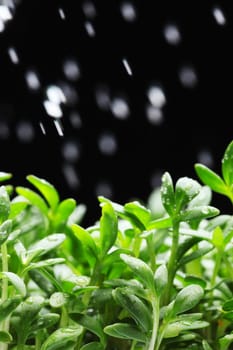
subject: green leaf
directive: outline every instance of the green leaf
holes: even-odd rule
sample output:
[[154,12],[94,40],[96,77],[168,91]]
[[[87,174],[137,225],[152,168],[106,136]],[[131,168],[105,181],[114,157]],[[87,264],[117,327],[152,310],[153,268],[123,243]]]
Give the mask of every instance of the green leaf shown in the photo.
[[213,350],[213,348],[208,344],[209,343],[205,340],[202,341],[203,350]]
[[233,342],[233,333],[229,333],[231,334],[228,334],[224,336],[219,339],[220,350],[227,350],[232,342]]
[[214,249],[213,245],[208,243],[209,242],[201,242],[203,243],[201,247],[198,247],[198,249],[193,251],[190,253],[184,256],[179,260],[178,267],[182,267],[181,266],[186,264],[205,255],[209,252]]
[[228,300],[224,303],[222,307],[223,311],[233,311],[233,298],[229,300]]
[[105,335],[103,331],[103,327],[101,322],[100,321],[97,316],[90,316],[79,313],[70,313],[69,315],[71,319],[90,331],[99,337],[102,344],[105,345],[106,341],[106,339]]
[[11,178],[12,178],[12,174],[11,173],[1,172],[0,173],[0,182],[7,180]]
[[3,222],[0,226],[0,245],[4,243],[8,238],[9,234],[10,235],[12,228],[12,220],[7,220]]
[[204,290],[205,289],[207,285],[207,283],[203,278],[191,275],[187,275],[186,277],[185,275],[184,281],[184,285],[187,286],[191,284],[193,285],[194,284],[201,286]]
[[124,323],[116,323],[105,327],[104,330],[105,333],[113,337],[124,339],[135,340],[140,342],[145,343],[147,342],[147,338],[146,335],[135,326],[130,324]]
[[55,313],[45,313],[47,314],[40,315],[32,324],[30,328],[30,331],[33,332],[37,331],[41,329],[46,329],[55,325],[59,321],[60,317],[60,315]]
[[202,186],[199,193],[189,202],[188,207],[189,209],[205,205],[209,205],[211,202],[212,196],[212,192],[209,186]]
[[33,205],[39,208],[43,214],[47,215],[48,211],[48,207],[44,199],[38,194],[30,189],[21,186],[17,186],[16,188],[16,192],[20,195],[24,197]]
[[218,226],[214,229],[212,239],[212,242],[216,248],[221,249],[223,249],[225,245],[224,239],[224,235],[222,229]]
[[167,172],[166,171],[162,177],[161,193],[161,197],[162,203],[167,212],[172,217],[175,212],[176,207],[175,200],[174,188],[172,179],[169,173]]
[[175,299],[175,301],[173,309],[173,314],[177,315],[191,309],[197,305],[202,298],[203,298],[204,294],[203,288],[196,284],[192,284],[182,289],[177,295]]
[[188,209],[182,212],[181,212],[179,217],[180,221],[181,221],[200,220],[216,216],[221,212],[216,208],[211,206],[199,206],[201,207],[197,207],[190,209]]
[[88,259],[89,264],[93,265],[94,262],[97,258],[98,260],[98,250],[94,240],[90,234],[89,232],[88,232],[80,226],[76,224],[72,224],[74,225],[71,225],[72,230],[74,233],[76,237],[80,242],[82,245],[83,250],[86,255],[87,261]]
[[142,223],[144,227],[147,227],[148,222],[150,221],[151,215],[151,211],[144,206],[139,202],[138,201],[134,201],[132,202],[126,203],[124,206],[125,211],[133,215]]
[[74,199],[70,198],[63,200],[58,206],[56,210],[56,213],[53,219],[54,221],[55,226],[57,226],[62,223],[66,223],[68,221],[69,217],[73,212],[76,206],[76,202]]
[[64,293],[60,292],[56,292],[54,293],[50,296],[49,303],[50,304],[52,308],[59,308],[66,304],[68,299],[68,295]]
[[5,221],[8,217],[10,213],[10,199],[6,189],[5,186],[0,186],[0,224]]
[[106,256],[105,255],[113,245],[114,244],[117,237],[118,230],[118,226],[117,217],[113,208],[110,203],[106,203],[102,208],[102,215],[100,221],[100,241],[102,253],[102,256]]
[[195,180],[191,178],[187,177],[180,177],[176,183],[175,189],[175,193],[176,211],[177,213],[181,210],[185,208],[185,207],[194,197],[198,195],[201,189],[201,185]]
[[52,258],[50,259],[46,259],[38,262],[32,263],[26,267],[23,271],[23,273],[27,272],[33,269],[38,269],[62,263],[66,260],[63,258]]
[[57,191],[54,186],[47,181],[36,176],[32,175],[28,175],[27,178],[27,180],[35,186],[42,194],[47,201],[52,210],[55,210],[59,202],[59,196]]
[[53,233],[33,244],[29,247],[28,253],[33,252],[38,252],[37,256],[40,256],[45,254],[46,253],[62,244],[66,237],[65,234],[61,233]]
[[103,345],[101,343],[97,342],[92,342],[87,344],[86,344],[79,349],[82,350],[103,350],[105,349]]
[[30,201],[25,200],[25,198],[21,196],[16,196],[11,202],[9,218],[11,219],[16,217],[19,214],[28,206],[29,202]]
[[121,259],[125,262],[140,280],[144,283],[147,288],[154,290],[154,278],[153,273],[150,267],[142,260],[138,258],[136,258],[126,254],[120,254]]
[[172,219],[169,217],[165,217],[163,218],[157,219],[150,222],[147,227],[147,230],[158,229],[168,228],[172,227]]
[[0,275],[1,278],[5,278],[4,277],[8,279],[19,293],[23,296],[26,296],[26,287],[23,280],[17,275],[11,272],[1,272]]
[[222,161],[222,172],[223,178],[227,186],[231,186],[233,183],[233,141],[231,141],[227,147],[224,153],[224,155]]
[[10,333],[5,331],[2,331],[1,329],[0,334],[0,342],[4,343],[8,343],[12,342],[13,339]]
[[74,344],[75,346],[78,337],[83,331],[83,327],[79,326],[78,326],[71,328],[72,327],[66,328],[60,328],[54,331],[47,339],[43,344],[41,348],[41,350],[65,350],[63,349],[69,350],[74,349]]
[[186,321],[173,322],[168,324],[164,333],[164,338],[169,338],[178,336],[182,331],[184,331],[196,329],[201,329],[206,327],[209,326],[209,323],[205,321]]
[[194,165],[195,169],[195,170],[198,176],[204,184],[208,186],[214,191],[221,194],[227,195],[228,191],[228,190],[224,182],[221,178],[221,177],[204,165],[198,163]]
[[1,322],[11,314],[16,308],[20,303],[22,301],[22,297],[20,296],[15,296],[6,300],[0,304],[0,322]]
[[165,264],[161,264],[156,270],[154,278],[155,280],[155,289],[158,295],[160,296],[164,290],[167,284],[168,280],[168,273],[167,268]]
[[141,299],[136,296],[132,294],[131,289],[127,290],[127,288],[120,288],[120,287],[113,290],[113,296],[117,303],[119,303],[124,309],[128,311],[128,312],[138,325],[140,326],[142,330],[148,332],[152,327],[152,322],[151,311],[141,300]]

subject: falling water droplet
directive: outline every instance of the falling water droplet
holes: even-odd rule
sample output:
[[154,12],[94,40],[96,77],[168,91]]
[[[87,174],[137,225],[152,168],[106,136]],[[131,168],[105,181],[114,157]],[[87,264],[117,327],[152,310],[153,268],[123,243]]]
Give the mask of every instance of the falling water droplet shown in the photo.
[[180,32],[177,26],[178,25],[172,24],[171,23],[164,26],[163,33],[166,40],[169,44],[174,45],[178,45],[181,41],[181,37]]
[[128,104],[124,98],[120,97],[114,97],[111,103],[111,110],[114,116],[119,119],[126,119],[129,115],[130,112]]
[[19,63],[19,58],[17,53],[14,47],[9,47],[8,50],[8,54],[12,62],[12,63],[17,64]]
[[213,13],[213,15],[215,19],[218,24],[223,26],[224,25],[226,24],[226,19],[224,14],[221,8],[219,7],[214,7],[212,11]]
[[115,137],[112,133],[108,132],[104,132],[99,136],[98,143],[99,148],[102,153],[106,155],[112,155],[116,152],[117,148],[117,142]]
[[136,20],[137,16],[137,12],[134,4],[128,1],[125,1],[121,4],[120,9],[121,14],[125,21],[130,22],[134,22]]

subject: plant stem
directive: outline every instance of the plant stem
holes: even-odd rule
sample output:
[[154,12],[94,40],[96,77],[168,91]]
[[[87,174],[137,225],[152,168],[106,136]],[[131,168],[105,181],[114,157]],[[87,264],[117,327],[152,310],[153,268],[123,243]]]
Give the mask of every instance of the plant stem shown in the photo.
[[156,296],[156,298],[153,298],[152,302],[152,306],[153,324],[152,334],[149,345],[148,350],[153,350],[157,349],[155,347],[157,339],[157,336],[159,324],[159,300]]
[[[7,246],[7,242],[3,243],[1,247],[2,259],[2,272],[8,272],[8,261]],[[3,276],[2,285],[2,289],[1,302],[3,302],[7,300],[8,298],[8,279],[4,277]],[[9,330],[9,317],[8,317],[1,323],[0,328],[0,330],[8,332]],[[8,349],[8,345],[5,343],[0,342],[0,350],[6,350]]]
[[177,265],[177,254],[179,239],[179,222],[173,221],[173,230],[172,243],[171,252],[168,263],[168,281],[165,293],[164,300],[164,305],[166,305],[169,303],[172,289],[173,281],[175,276]]

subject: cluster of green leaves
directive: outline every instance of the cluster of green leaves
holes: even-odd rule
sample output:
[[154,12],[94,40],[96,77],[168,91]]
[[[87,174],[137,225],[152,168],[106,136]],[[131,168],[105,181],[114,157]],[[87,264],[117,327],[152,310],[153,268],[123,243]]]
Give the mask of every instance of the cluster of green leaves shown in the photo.
[[[222,160],[222,178],[202,164],[194,164],[199,181],[186,177],[179,178],[175,183],[167,171],[162,177],[161,186],[153,191],[146,204],[139,201],[133,201],[122,205],[102,196],[98,197],[101,212],[99,220],[92,226],[85,228],[80,224],[85,213],[85,206],[70,198],[61,200],[57,191],[50,182],[32,175],[26,177],[32,188],[7,185],[0,185],[0,350],[165,350],[171,349],[216,350],[230,350],[233,342],[233,217],[210,205],[212,200],[212,191],[220,193],[233,201],[233,140],[227,147]],[[0,182],[10,181],[11,174],[1,172]]]

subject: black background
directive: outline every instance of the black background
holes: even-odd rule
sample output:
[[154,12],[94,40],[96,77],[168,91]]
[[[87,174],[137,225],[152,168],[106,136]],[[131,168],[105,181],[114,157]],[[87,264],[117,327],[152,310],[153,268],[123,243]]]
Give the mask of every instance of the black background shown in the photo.
[[[232,12],[229,1],[148,1],[132,1],[136,15],[135,21],[125,20],[121,10],[124,2],[111,0],[87,1],[23,0],[10,10],[13,18],[6,23],[5,30],[0,33],[0,170],[13,173],[12,184],[27,185],[26,175],[33,174],[50,181],[59,191],[61,198],[72,197],[79,203],[87,204],[87,211],[83,224],[90,225],[101,215],[96,195],[103,194],[120,203],[137,198],[145,202],[155,186],[159,185],[161,173],[169,171],[175,182],[181,175],[196,178],[193,163],[206,160],[199,155],[206,150],[211,157],[208,165],[219,174],[221,167],[221,158],[227,145],[233,138],[232,107]],[[59,119],[63,129],[63,136],[59,135],[54,124],[54,118],[47,114],[43,105],[48,85],[71,85],[75,99],[62,105],[63,116]],[[148,102],[147,90],[151,84],[158,84],[164,91],[166,102],[162,109],[164,118],[160,124],[152,124],[145,115]],[[114,117],[110,109],[101,109],[96,102],[96,91],[102,88],[107,89],[110,97],[123,96],[128,103],[130,114],[125,120]],[[117,141],[117,150],[111,155],[102,153],[98,146],[98,140],[103,133],[112,133]],[[72,59],[78,62],[81,74],[78,80],[69,81],[64,74],[62,66],[66,59]],[[163,29],[172,22],[179,28],[181,39],[179,45],[173,45],[165,40]],[[179,71],[185,66],[193,67],[198,81],[192,86],[184,86],[179,78]],[[77,160],[66,159],[62,150],[69,141],[75,143],[80,151]],[[25,76],[29,70],[37,72],[41,87],[35,91],[29,88]],[[32,137],[19,137],[17,131],[21,122],[28,122],[33,132]],[[64,166],[71,167],[78,177],[78,183],[71,185],[64,174]],[[214,204],[227,211],[231,211],[228,201],[214,194]],[[227,22],[223,25],[217,23],[212,10],[217,7],[221,9]],[[75,128],[70,119],[71,113],[78,113],[82,124]],[[9,56],[9,48],[14,48],[20,61],[14,65]],[[89,1],[97,11],[95,16],[85,13],[85,5]],[[85,28],[86,22],[92,23],[96,36],[90,36]],[[125,57],[132,70],[132,75],[128,75],[123,63]],[[45,127],[46,135],[41,131],[40,122]],[[107,182],[108,188],[100,187]],[[65,17],[61,18],[61,10]]]

